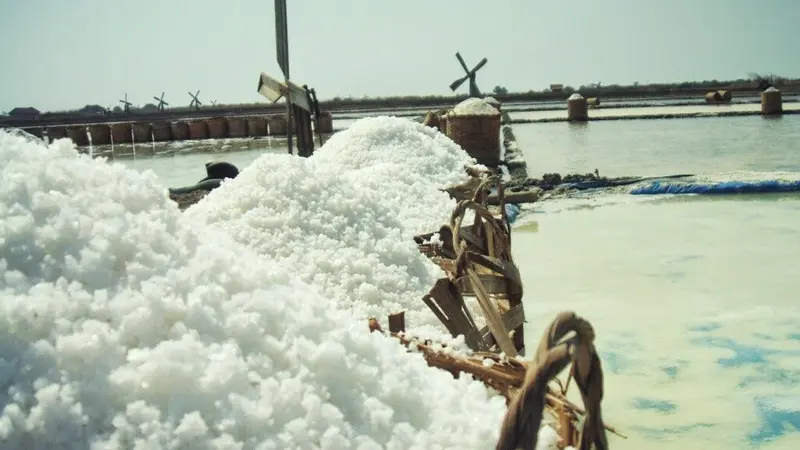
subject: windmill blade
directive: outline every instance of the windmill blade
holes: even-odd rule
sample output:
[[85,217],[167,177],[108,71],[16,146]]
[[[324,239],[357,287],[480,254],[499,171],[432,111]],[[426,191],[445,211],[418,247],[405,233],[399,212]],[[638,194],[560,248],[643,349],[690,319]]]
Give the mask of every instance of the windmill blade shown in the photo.
[[474,74],[476,72],[485,65],[488,61],[488,59],[487,58],[483,58],[472,70],[471,72]]
[[162,100],[162,99],[159,98],[154,96],[153,99],[160,103],[164,102]]
[[162,102],[164,106],[168,106],[170,104],[167,102],[162,100]]
[[259,78],[259,84],[258,82],[257,92],[275,104],[283,95],[286,89],[286,84],[267,74],[262,72]]
[[469,75],[467,75],[463,77],[456,80],[452,83],[450,85],[451,90],[454,91],[460,87],[465,81],[469,79]]
[[266,73],[262,72],[259,79],[258,93],[265,97],[274,103],[288,93],[289,102],[298,106],[311,114],[312,110],[305,90],[294,82],[289,81],[288,84],[273,77]]
[[466,64],[464,60],[460,54],[460,52],[456,52],[456,56],[461,65],[465,71],[465,72],[469,73],[469,69]]

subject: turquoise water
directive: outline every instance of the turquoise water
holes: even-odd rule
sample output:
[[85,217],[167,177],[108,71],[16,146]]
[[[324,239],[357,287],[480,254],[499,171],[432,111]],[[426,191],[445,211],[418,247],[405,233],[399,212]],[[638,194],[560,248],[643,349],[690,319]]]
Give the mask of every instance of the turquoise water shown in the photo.
[[[628,440],[612,439],[613,448],[800,449],[800,254],[800,194],[700,196],[633,196],[617,192],[588,194],[545,202],[522,215],[514,237],[514,254],[524,280],[529,346],[535,342],[558,310],[573,310],[594,323],[605,372],[604,418],[629,436]],[[547,172],[590,172],[596,168],[605,175],[664,175],[672,173],[698,173],[718,179],[737,179],[739,170],[765,172],[746,176],[768,179],[777,171],[800,172],[800,117],[788,116],[773,121],[755,117],[599,122],[578,126],[561,123],[514,126],[532,175]]]

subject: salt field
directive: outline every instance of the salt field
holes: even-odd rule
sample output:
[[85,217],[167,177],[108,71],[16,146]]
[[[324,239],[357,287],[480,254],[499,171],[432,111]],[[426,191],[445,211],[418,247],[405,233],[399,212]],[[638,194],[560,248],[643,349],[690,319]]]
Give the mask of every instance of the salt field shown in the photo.
[[[410,323],[431,336],[442,332],[420,299],[438,273],[410,242],[410,235],[435,228],[449,217],[451,202],[435,190],[438,185],[462,179],[463,154],[446,138],[403,121],[345,119],[334,122],[334,129],[352,128],[336,135],[311,159],[286,156],[282,140],[240,140],[173,143],[141,158],[120,157],[116,166],[75,156],[62,140],[50,149],[0,133],[0,167],[5,180],[0,211],[0,246],[6,254],[37,254],[41,261],[4,259],[2,334],[14,344],[2,347],[0,378],[13,388],[2,402],[20,405],[0,415],[0,449],[57,439],[64,445],[100,435],[101,448],[120,448],[134,442],[200,448],[231,448],[237,438],[249,449],[264,441],[264,448],[493,448],[505,405],[477,382],[452,379],[390,341],[364,332],[362,317],[407,309]],[[532,349],[557,311],[573,310],[593,322],[605,373],[604,419],[629,437],[609,436],[612,448],[797,449],[800,439],[800,269],[794,262],[800,251],[800,195],[638,196],[628,187],[549,199],[525,208],[515,227],[513,250],[525,284],[526,337]],[[800,114],[777,118],[741,117],[513,125],[530,174],[599,172],[606,176],[654,176],[688,173],[716,180],[800,180]],[[211,159],[232,162],[244,172],[182,215],[163,196],[163,188],[192,184],[205,176],[203,164]],[[590,110],[590,115],[731,108],[759,108],[754,104]],[[565,111],[510,111],[515,120]],[[35,397],[44,406],[25,412]],[[14,434],[23,423],[30,434]],[[112,422],[118,431],[103,435]],[[24,361],[30,373],[15,369]]]
[[[544,202],[522,217],[516,227],[514,249],[526,287],[526,310],[531,332],[541,329],[555,312],[568,307],[593,319],[606,371],[605,420],[632,433],[632,440],[614,442],[614,448],[634,448],[644,439],[647,448],[743,448],[792,449],[800,446],[800,308],[796,301],[800,286],[800,268],[793,262],[800,253],[800,194],[701,196],[632,196],[619,189],[617,193],[589,194]],[[557,123],[514,127],[532,177],[546,172],[585,173],[598,168],[602,175],[615,176],[695,173],[719,180],[800,178],[800,116],[785,116],[779,119],[749,117],[597,122],[581,125]]]
[[[800,116],[788,115],[777,118],[763,118],[758,116],[697,118],[674,120],[601,121],[575,124],[561,123],[517,124],[513,129],[526,160],[529,176],[538,177],[545,173],[588,173],[598,169],[602,176],[661,176],[675,174],[708,174],[743,171],[800,172],[800,162],[797,158],[797,151],[800,146]],[[512,113],[511,118],[516,118],[519,113]]]
[[[750,112],[756,114],[762,109],[759,103],[732,103],[730,104],[701,104],[686,106],[671,106],[667,104],[663,106],[647,106],[616,108],[606,108],[602,107],[589,110],[589,117],[615,117],[638,116],[651,116],[677,114],[709,114],[730,112],[737,113]],[[538,111],[516,111],[512,113],[512,120],[529,121],[558,118],[566,118],[566,110],[540,110]],[[800,110],[800,102],[783,102],[783,110]]]

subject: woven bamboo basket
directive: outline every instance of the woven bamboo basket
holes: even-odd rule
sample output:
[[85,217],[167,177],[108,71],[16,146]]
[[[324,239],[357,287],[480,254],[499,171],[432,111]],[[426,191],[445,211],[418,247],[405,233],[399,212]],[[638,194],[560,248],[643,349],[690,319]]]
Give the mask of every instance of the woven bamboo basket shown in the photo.
[[761,93],[761,111],[763,115],[782,114],[782,98],[781,91],[774,88],[770,88]]
[[480,163],[490,167],[500,165],[500,137],[501,117],[499,113],[492,115],[448,115],[445,121],[446,135],[460,146]]
[[111,132],[110,127],[106,124],[98,124],[90,127],[90,132],[92,137],[92,141],[93,145],[106,145],[110,144],[111,140]]
[[78,146],[88,146],[88,138],[86,128],[85,126],[75,126],[67,129],[67,136]]
[[260,137],[268,135],[268,126],[267,117],[258,116],[254,117],[247,117],[247,129],[249,137]]
[[187,123],[179,121],[177,122],[170,122],[170,134],[172,140],[189,140],[189,128]]
[[155,141],[168,141],[172,140],[171,124],[168,122],[152,122],[151,127],[152,139]]
[[578,94],[574,94],[567,99],[567,117],[569,121],[575,121],[582,122],[588,120],[588,103],[586,99]]
[[242,117],[227,117],[228,129],[228,133],[229,137],[234,138],[240,138],[247,137],[248,133],[247,124],[247,120]]
[[718,91],[711,91],[713,92],[709,92],[705,95],[705,99],[707,103],[719,103],[723,101],[723,99],[721,95]]

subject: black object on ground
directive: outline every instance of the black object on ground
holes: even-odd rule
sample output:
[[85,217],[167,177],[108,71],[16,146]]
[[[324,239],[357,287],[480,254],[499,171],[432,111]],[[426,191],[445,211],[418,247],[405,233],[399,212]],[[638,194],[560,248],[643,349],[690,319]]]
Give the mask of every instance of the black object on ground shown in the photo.
[[222,181],[227,178],[235,178],[239,173],[238,168],[233,164],[226,162],[213,162],[205,164],[207,176],[194,185],[190,186],[175,188],[169,188],[170,194],[184,194],[198,190],[210,191],[220,186]]

